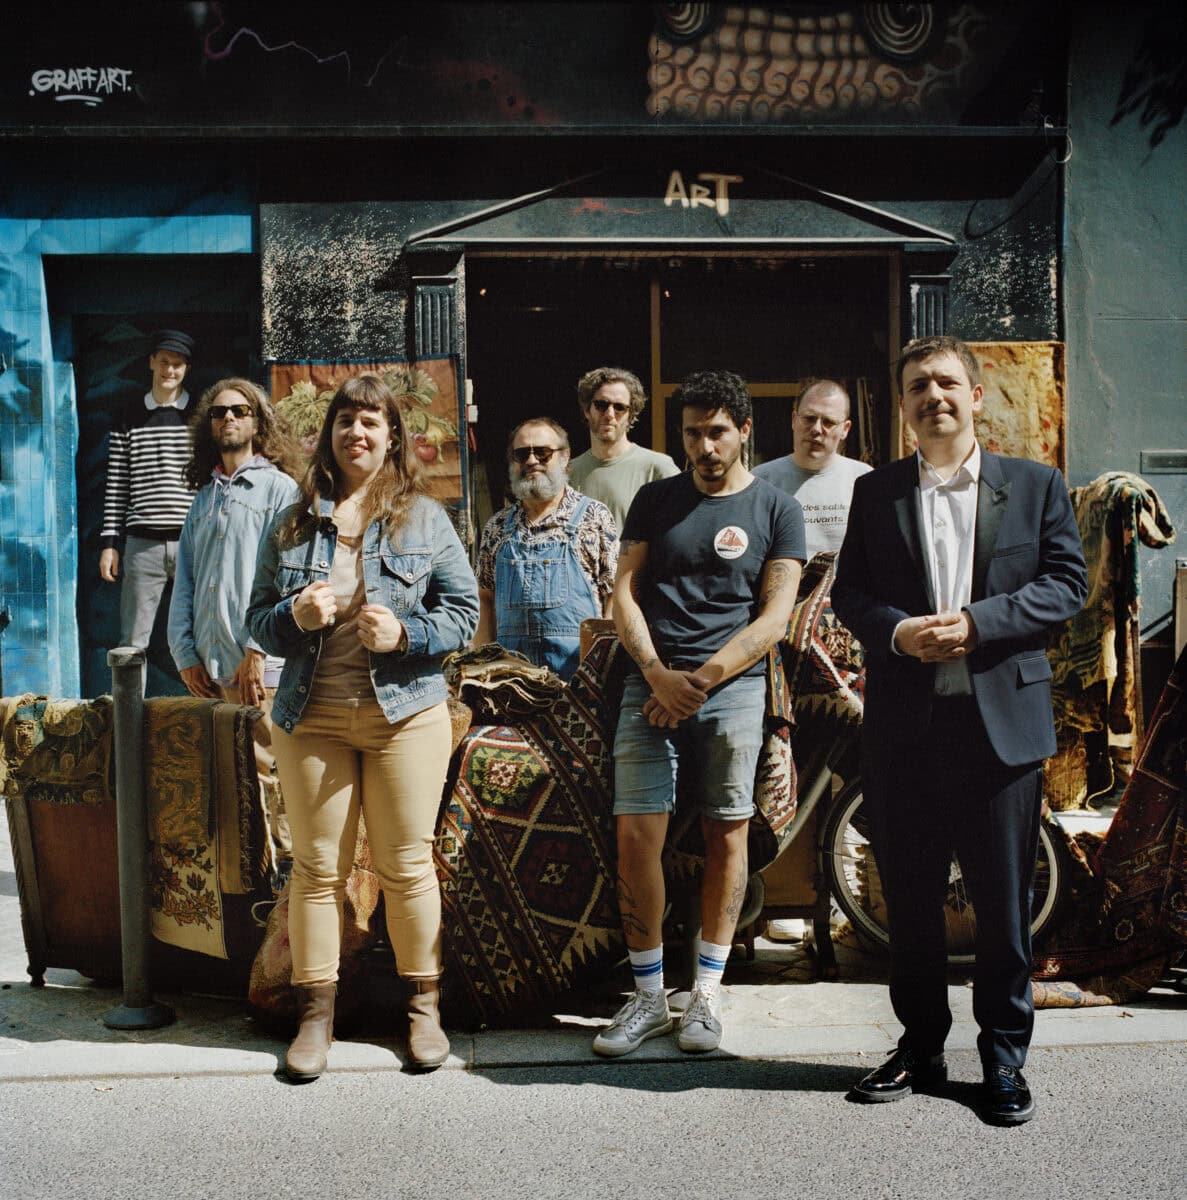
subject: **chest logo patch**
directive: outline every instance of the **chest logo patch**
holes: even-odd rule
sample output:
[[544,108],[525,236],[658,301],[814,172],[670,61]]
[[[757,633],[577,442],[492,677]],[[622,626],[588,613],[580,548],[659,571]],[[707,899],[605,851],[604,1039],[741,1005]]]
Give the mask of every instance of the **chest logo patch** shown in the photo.
[[744,530],[736,526],[725,526],[714,536],[714,548],[719,557],[728,560],[733,560],[744,554],[748,547],[749,541],[748,536]]

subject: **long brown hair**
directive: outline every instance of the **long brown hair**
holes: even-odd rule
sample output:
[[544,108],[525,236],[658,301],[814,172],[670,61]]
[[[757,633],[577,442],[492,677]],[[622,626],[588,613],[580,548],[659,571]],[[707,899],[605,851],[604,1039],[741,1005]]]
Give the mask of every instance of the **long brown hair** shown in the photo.
[[299,480],[303,470],[302,456],[284,418],[271,404],[262,388],[250,380],[231,376],[217,382],[203,393],[196,407],[192,423],[192,454],[183,471],[186,483],[196,491],[209,482],[213,470],[221,461],[221,454],[214,440],[209,411],[216,398],[225,391],[236,392],[252,409],[256,424],[256,432],[252,441],[253,453],[264,456],[283,472]]
[[330,401],[310,464],[301,485],[300,503],[289,531],[294,540],[307,521],[316,518],[322,498],[336,500],[341,484],[341,471],[333,455],[332,432],[336,416],[344,409],[364,409],[382,413],[388,422],[392,436],[392,446],[378,472],[370,482],[362,507],[363,528],[378,518],[383,521],[388,535],[392,536],[402,527],[416,497],[424,493],[419,462],[406,428],[402,408],[395,395],[378,374],[365,373],[342,382]]

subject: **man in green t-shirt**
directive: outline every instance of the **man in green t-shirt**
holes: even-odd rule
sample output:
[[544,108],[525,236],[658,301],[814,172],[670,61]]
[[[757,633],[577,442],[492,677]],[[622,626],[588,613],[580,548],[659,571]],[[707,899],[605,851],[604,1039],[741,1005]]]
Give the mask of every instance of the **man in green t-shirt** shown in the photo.
[[669,456],[632,443],[627,435],[641,415],[647,400],[641,381],[633,373],[618,367],[599,367],[584,374],[577,384],[579,406],[590,431],[591,449],[571,461],[569,482],[573,488],[602,502],[610,509],[620,536],[631,501],[645,483],[679,474],[679,468]]

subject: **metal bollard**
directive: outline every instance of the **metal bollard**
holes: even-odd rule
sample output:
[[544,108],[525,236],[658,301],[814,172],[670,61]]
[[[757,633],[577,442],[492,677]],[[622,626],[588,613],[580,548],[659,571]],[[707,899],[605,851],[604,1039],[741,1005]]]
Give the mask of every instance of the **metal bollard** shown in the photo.
[[153,1001],[149,988],[149,924],[147,810],[144,788],[143,761],[144,673],[145,651],[124,645],[108,652],[107,661],[112,670],[114,744],[123,990],[123,1002],[102,1017],[106,1027],[122,1030],[148,1030],[168,1025],[176,1019],[173,1009]]

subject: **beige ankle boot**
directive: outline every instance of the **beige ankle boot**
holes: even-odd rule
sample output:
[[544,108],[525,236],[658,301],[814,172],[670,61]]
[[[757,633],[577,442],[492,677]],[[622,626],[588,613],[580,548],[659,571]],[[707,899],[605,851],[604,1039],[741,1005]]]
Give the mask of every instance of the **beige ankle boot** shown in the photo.
[[327,1056],[332,1040],[336,983],[296,986],[299,1029],[286,1054],[286,1073],[293,1082],[307,1082],[317,1079],[326,1067]]
[[441,1026],[439,1012],[439,982],[437,978],[427,979],[411,979],[407,981],[409,989],[408,1002],[409,1031],[408,1045],[411,1068],[419,1070],[429,1070],[437,1068],[446,1061],[450,1050],[450,1044]]

